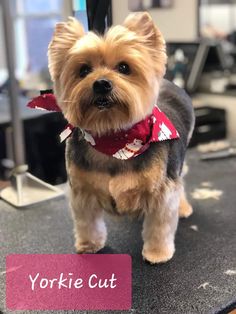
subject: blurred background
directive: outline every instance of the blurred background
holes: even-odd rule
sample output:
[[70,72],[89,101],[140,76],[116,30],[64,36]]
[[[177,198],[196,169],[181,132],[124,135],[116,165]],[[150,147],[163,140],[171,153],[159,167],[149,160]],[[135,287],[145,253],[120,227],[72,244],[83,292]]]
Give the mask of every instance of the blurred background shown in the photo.
[[[7,309],[5,279],[6,273],[20,268],[6,270],[6,256],[10,254],[65,254],[75,252],[72,222],[68,202],[62,193],[66,194],[65,143],[60,143],[59,136],[67,123],[60,113],[49,113],[39,110],[27,108],[27,103],[41,91],[53,89],[48,70],[47,50],[56,22],[67,20],[67,16],[76,16],[86,29],[102,33],[111,25],[121,24],[131,11],[148,10],[163,34],[167,44],[168,60],[166,78],[185,89],[191,95],[196,117],[196,125],[186,158],[189,171],[184,166],[186,192],[194,211],[191,217],[181,220],[176,236],[176,253],[173,259],[165,265],[152,266],[142,260],[141,254],[143,243],[141,236],[142,220],[105,217],[109,232],[107,244],[99,253],[127,253],[132,256],[133,300],[132,309],[126,313],[156,313],[193,314],[204,313],[225,314],[236,308],[236,230],[235,226],[236,216],[235,206],[236,140],[236,0],[0,0],[0,314],[16,313]],[[58,311],[54,313],[77,313],[77,311]],[[99,311],[99,313],[114,313],[114,311]],[[18,313],[30,313],[24,310]]]
[[[23,124],[25,148],[25,158],[31,173],[51,184],[59,184],[66,181],[66,176],[64,162],[64,144],[59,143],[59,135],[66,123],[59,113],[44,114],[40,111],[27,109],[26,105],[31,98],[38,95],[43,90],[52,88],[47,65],[47,47],[52,35],[55,24],[59,21],[65,20],[69,16],[74,15],[82,22],[86,30],[92,29],[102,33],[108,26],[122,23],[130,11],[148,10],[166,39],[169,57],[166,77],[187,90],[192,98],[196,114],[196,126],[190,146],[194,147],[201,144],[221,141],[220,144],[214,145],[213,150],[224,149],[226,156],[233,147],[236,136],[236,105],[235,101],[236,89],[236,0],[118,0],[95,0],[9,0],[11,7],[11,22],[14,28],[14,42],[15,72],[18,89],[17,102]],[[9,108],[9,95],[8,91],[9,83],[5,49],[5,36],[2,7],[0,6],[0,154],[0,178],[2,187],[14,166],[11,118]]]

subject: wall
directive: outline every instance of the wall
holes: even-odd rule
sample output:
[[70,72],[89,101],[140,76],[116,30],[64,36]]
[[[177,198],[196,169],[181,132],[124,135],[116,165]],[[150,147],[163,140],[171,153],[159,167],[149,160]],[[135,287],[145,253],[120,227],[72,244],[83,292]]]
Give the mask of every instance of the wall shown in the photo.
[[[197,23],[198,17],[198,0],[173,0],[174,3],[172,8],[160,9],[152,9],[149,11],[153,18],[155,22],[162,32],[164,36],[166,41],[192,41],[196,40],[197,36],[198,28]],[[113,24],[121,24],[125,18],[129,14],[128,5],[128,0],[112,0],[112,4]]]
[[201,26],[208,24],[215,28],[217,30],[229,33],[236,30],[236,4],[222,4],[220,5],[201,5],[200,14],[200,22]]

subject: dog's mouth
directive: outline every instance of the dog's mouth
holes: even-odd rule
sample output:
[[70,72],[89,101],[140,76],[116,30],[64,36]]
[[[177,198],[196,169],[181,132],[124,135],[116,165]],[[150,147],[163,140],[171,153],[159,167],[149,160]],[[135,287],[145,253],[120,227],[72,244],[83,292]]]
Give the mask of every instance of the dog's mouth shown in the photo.
[[[129,109],[128,105],[113,94],[114,95],[100,95],[96,97],[93,95],[91,98],[81,99],[79,104],[80,106],[80,111],[83,116],[89,116],[92,112],[92,114],[97,113],[101,113],[101,117],[105,113],[105,116],[111,112],[113,115],[116,108],[117,113],[122,114],[123,117],[124,115],[124,120],[128,115],[129,117]],[[94,107],[95,111],[93,109]]]
[[95,106],[100,110],[104,110],[108,109],[112,107],[114,103],[111,98],[102,96],[103,97],[97,97],[94,101],[94,106]]

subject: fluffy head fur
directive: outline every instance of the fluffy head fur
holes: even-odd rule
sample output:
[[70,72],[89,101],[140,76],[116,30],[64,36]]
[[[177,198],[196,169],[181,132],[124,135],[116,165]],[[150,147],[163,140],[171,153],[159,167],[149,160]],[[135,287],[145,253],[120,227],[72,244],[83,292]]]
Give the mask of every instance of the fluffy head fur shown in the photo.
[[[101,134],[116,130],[127,128],[146,117],[151,111],[158,95],[160,81],[165,73],[166,55],[164,39],[147,12],[130,14],[122,26],[114,26],[102,37],[92,32],[85,34],[83,28],[77,20],[70,17],[68,23],[58,23],[48,51],[50,73],[54,84],[54,88],[57,99],[67,120],[73,125],[89,130],[94,133]],[[105,79],[111,81],[113,88],[110,93],[102,98],[93,91],[93,83],[100,79]],[[127,64],[130,70],[129,74],[119,73],[119,66],[122,62]],[[97,101],[109,101],[109,108],[100,108],[96,105]],[[89,66],[89,71],[85,77],[81,77],[80,72],[84,65]]]

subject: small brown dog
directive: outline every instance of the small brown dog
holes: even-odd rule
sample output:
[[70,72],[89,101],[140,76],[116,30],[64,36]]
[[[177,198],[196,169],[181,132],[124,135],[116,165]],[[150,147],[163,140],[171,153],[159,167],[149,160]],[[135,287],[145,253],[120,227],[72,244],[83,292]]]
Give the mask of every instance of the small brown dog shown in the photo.
[[[58,23],[53,38],[49,46],[49,69],[53,81],[56,98],[66,118],[75,128],[71,137],[67,140],[66,161],[71,191],[71,205],[73,212],[76,242],[75,246],[79,253],[97,252],[104,247],[107,235],[103,215],[103,210],[118,214],[144,214],[143,237],[144,244],[142,253],[144,258],[152,263],[165,262],[172,258],[175,250],[174,239],[179,216],[187,217],[193,212],[185,196],[182,178],[182,169],[187,145],[191,136],[194,124],[194,116],[190,99],[185,92],[163,78],[167,59],[164,39],[147,12],[130,14],[122,26],[114,26],[102,37],[92,32],[85,34],[81,24],[72,17],[67,23]],[[171,131],[167,128],[168,134],[161,129],[158,135],[159,139],[150,139],[156,119],[153,114],[156,103],[158,107],[158,116],[162,111],[174,125],[178,139],[170,139]],[[139,132],[144,134],[139,139]],[[159,123],[160,128],[164,125]]]

